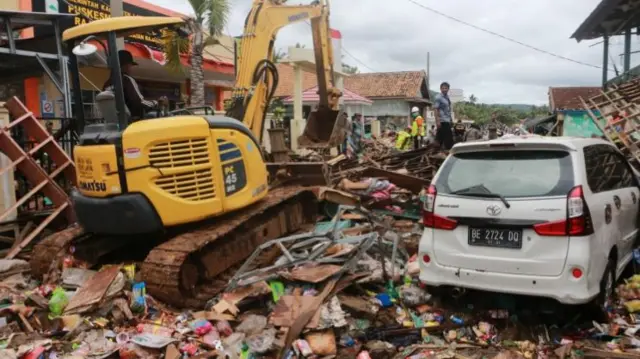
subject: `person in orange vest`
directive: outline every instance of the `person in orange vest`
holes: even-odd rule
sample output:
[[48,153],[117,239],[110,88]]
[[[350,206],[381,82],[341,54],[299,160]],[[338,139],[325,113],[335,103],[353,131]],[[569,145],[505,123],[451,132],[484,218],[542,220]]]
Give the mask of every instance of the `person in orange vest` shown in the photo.
[[420,111],[418,107],[413,107],[411,110],[411,115],[413,119],[411,130],[411,136],[413,137],[414,145],[414,149],[417,149],[421,147],[424,138],[426,134],[425,131],[424,118],[420,115]]

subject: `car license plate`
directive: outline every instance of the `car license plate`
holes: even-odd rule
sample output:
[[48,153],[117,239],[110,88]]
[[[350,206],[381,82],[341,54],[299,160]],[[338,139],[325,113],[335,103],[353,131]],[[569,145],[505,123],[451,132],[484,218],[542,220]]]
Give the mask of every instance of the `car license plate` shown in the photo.
[[474,246],[496,247],[503,248],[519,249],[522,248],[522,229],[500,229],[478,228],[470,228],[469,231],[468,244]]

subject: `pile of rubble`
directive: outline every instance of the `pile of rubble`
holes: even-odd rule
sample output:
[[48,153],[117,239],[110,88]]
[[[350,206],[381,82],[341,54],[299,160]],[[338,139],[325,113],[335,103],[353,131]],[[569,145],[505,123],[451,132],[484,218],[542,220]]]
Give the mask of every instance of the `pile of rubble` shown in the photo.
[[[194,310],[170,308],[147,295],[144,282],[140,281],[135,263],[107,265],[96,271],[85,268],[69,254],[62,263],[60,280],[45,285],[31,278],[29,265],[21,260],[0,260],[0,291],[3,303],[0,312],[0,359],[118,358],[125,359],[163,357],[167,359],[194,358],[288,358],[394,359],[459,358],[568,358],[585,357],[630,358],[640,354],[640,338],[636,337],[640,314],[640,276],[634,276],[618,289],[620,301],[610,310],[608,323],[579,324],[576,319],[564,325],[521,330],[523,314],[516,308],[500,306],[501,300],[488,300],[488,307],[464,301],[450,293],[431,293],[419,279],[420,263],[418,248],[423,229],[419,221],[420,193],[442,161],[433,148],[397,153],[382,141],[371,141],[361,159],[353,160],[338,156],[317,166],[317,162],[297,162],[299,173],[312,172],[306,178],[328,180],[333,188],[324,187],[319,193],[325,209],[313,231],[269,241],[257,248],[230,280],[223,293],[211,299],[206,307]],[[325,157],[309,151],[306,159]],[[342,205],[352,199],[359,207]]]
[[[166,307],[145,293],[145,283],[137,281],[135,264],[109,265],[96,272],[78,267],[70,257],[65,263],[62,279],[57,285],[42,285],[28,277],[28,264],[19,260],[0,260],[4,280],[0,284],[3,302],[0,324],[0,356],[7,359],[66,358],[148,358],[162,356],[167,359],[190,358],[352,358],[361,359],[484,358],[569,358],[593,355],[610,358],[630,358],[640,344],[635,335],[638,328],[634,314],[640,307],[640,276],[631,278],[619,291],[622,306],[611,312],[611,322],[586,330],[574,330],[570,335],[548,330],[528,339],[511,333],[515,314],[496,309],[482,312],[469,306],[462,307],[448,296],[444,301],[430,294],[418,280],[419,266],[415,248],[407,248],[404,242],[422,230],[408,220],[401,224],[351,207],[341,206],[334,217],[318,223],[314,231],[271,241],[258,248],[231,280],[225,292],[212,300],[205,310],[176,310]],[[276,248],[280,254],[272,263],[256,265],[256,259]],[[599,344],[583,339],[600,340]]]
[[326,154],[310,150],[302,150],[291,157],[292,162],[267,164],[269,171],[279,184],[296,184],[328,187],[340,192],[345,197],[352,197],[340,204],[359,204],[369,209],[384,212],[394,216],[417,220],[420,218],[420,194],[429,183],[446,156],[436,147],[432,146],[410,151],[396,151],[390,140],[385,138],[364,141],[364,150],[358,158],[348,158],[343,154],[331,157]]
[[331,176],[330,184],[336,184],[341,179],[347,176],[359,175],[371,168],[394,172],[398,174],[420,179],[428,183],[444,160],[445,156],[440,150],[438,146],[431,145],[420,149],[408,151],[396,151],[391,139],[385,138],[364,141],[362,155],[357,158],[348,158],[344,155],[340,155],[326,159],[327,155],[312,150],[304,149],[292,156],[292,161],[300,163],[327,163]]

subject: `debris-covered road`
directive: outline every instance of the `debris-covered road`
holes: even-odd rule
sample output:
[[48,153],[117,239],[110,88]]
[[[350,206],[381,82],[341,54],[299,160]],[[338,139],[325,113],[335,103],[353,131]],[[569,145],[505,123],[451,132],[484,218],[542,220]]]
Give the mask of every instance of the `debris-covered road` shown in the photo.
[[419,281],[418,244],[422,231],[420,220],[420,192],[442,160],[442,156],[429,149],[392,154],[382,142],[370,142],[368,154],[358,161],[342,158],[332,161],[329,179],[334,189],[324,188],[317,192],[325,202],[314,230],[270,241],[258,248],[230,281],[224,293],[210,300],[206,308],[172,309],[148,295],[133,262],[105,265],[97,270],[89,270],[70,253],[64,261],[60,279],[57,283],[42,284],[31,278],[29,264],[22,260],[2,260],[0,289],[3,295],[2,313],[0,317],[1,343],[0,359],[75,358],[237,358],[412,358],[569,358],[582,357],[627,358],[640,357],[636,311],[640,311],[640,276],[633,276],[618,288],[619,299],[606,316],[586,306],[569,308],[550,301],[489,293],[446,290],[435,291]]

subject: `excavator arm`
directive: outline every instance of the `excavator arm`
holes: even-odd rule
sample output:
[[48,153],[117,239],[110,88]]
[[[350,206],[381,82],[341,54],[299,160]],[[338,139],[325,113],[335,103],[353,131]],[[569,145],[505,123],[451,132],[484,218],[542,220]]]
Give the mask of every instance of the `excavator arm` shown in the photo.
[[254,0],[253,5],[245,21],[244,33],[238,48],[236,84],[232,96],[232,103],[227,115],[243,121],[258,139],[262,139],[266,111],[278,84],[278,73],[273,60],[275,37],[279,29],[290,24],[311,20],[320,104],[318,108],[337,110],[338,100],[341,94],[335,87],[333,75],[333,51],[330,37],[328,0],[320,0],[308,5],[290,6],[284,4],[287,0]]

